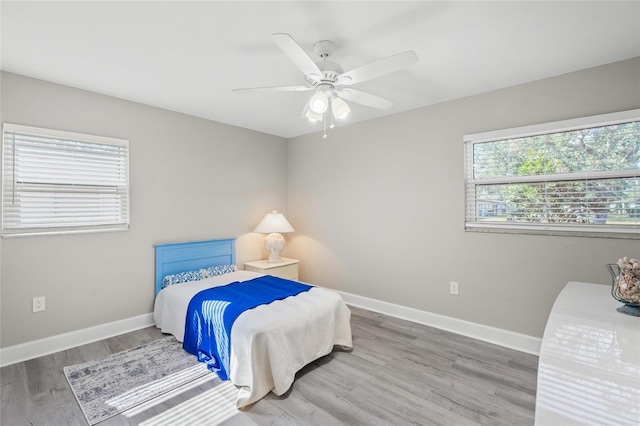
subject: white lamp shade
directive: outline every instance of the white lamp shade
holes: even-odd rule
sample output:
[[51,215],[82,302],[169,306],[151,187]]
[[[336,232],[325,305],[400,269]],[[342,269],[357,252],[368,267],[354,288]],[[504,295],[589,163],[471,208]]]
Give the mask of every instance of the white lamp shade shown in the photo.
[[273,233],[285,233],[294,232],[294,229],[284,216],[284,215],[274,210],[273,212],[266,215],[254,229],[253,231],[259,233],[264,233],[268,234]]

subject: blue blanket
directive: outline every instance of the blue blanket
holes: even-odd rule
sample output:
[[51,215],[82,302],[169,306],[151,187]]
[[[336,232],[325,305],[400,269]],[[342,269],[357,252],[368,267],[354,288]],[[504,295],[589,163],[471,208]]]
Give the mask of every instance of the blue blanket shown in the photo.
[[301,293],[310,290],[312,286],[272,276],[265,276],[242,282],[235,282],[230,284],[201,291],[192,298],[188,306],[185,328],[183,347],[186,351],[197,356],[200,362],[206,362],[209,369],[217,373],[221,379],[227,380],[229,375],[229,363],[231,343],[231,327],[239,315],[247,310]]

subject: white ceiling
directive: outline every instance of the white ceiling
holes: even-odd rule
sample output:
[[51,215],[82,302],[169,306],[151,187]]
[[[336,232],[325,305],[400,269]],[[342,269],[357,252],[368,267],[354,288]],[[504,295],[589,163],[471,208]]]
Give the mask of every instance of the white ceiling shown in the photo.
[[630,58],[640,56],[640,1],[470,1],[369,1],[255,1],[206,1],[16,2],[1,1],[1,66],[4,70],[138,102],[288,138],[321,130],[321,125],[301,118],[301,112],[311,92],[266,93],[232,93],[233,88],[305,84],[303,74],[291,63],[269,36],[274,32],[290,33],[311,56],[315,40],[330,39],[337,45],[332,60],[341,64],[345,71],[396,53],[413,49],[420,60],[409,68],[352,87],[395,101],[393,109],[382,111],[350,103],[353,111],[343,122],[351,123]]

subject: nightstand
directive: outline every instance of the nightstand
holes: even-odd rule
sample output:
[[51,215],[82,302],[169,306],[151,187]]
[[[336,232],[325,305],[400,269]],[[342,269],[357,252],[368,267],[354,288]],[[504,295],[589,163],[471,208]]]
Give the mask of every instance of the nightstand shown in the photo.
[[298,266],[299,260],[287,258],[282,257],[282,262],[276,263],[270,263],[266,260],[253,261],[244,263],[244,270],[251,271],[271,275],[292,280],[298,280]]

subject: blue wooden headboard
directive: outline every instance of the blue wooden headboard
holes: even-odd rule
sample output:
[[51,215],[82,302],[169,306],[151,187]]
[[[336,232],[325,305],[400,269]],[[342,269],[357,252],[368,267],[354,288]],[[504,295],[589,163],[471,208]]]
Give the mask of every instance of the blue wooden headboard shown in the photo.
[[167,275],[210,267],[211,266],[224,265],[228,264],[235,265],[235,239],[223,239],[221,240],[214,240],[164,244],[155,245],[155,293],[157,294],[162,288],[162,280]]

